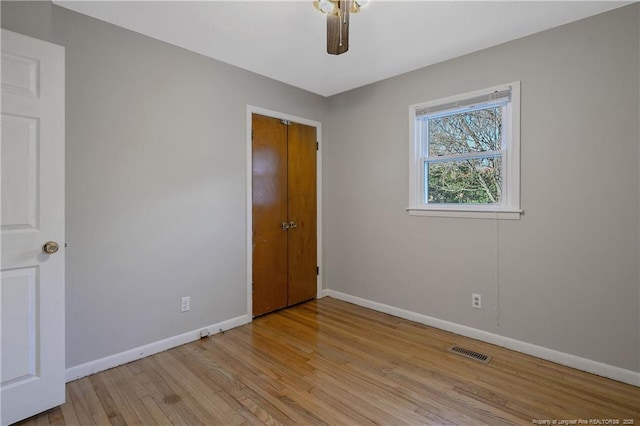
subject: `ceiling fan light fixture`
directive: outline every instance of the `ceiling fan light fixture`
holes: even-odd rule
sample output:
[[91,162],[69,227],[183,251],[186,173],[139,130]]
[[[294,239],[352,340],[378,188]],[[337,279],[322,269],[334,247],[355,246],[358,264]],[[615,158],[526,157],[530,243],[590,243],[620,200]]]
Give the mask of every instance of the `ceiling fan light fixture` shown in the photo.
[[368,0],[314,0],[312,3],[315,9],[327,15],[327,53],[333,55],[339,55],[348,51],[349,47],[349,19],[351,14],[359,12],[362,5],[368,3]]
[[336,5],[336,1],[330,0],[319,0],[317,1],[313,1],[313,4],[316,9],[323,13],[328,14],[336,14],[338,10],[338,6]]

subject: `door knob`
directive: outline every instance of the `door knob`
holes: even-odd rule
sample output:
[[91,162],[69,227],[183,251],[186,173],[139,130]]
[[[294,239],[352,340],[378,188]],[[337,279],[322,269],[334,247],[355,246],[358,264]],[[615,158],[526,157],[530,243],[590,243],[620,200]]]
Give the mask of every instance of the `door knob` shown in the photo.
[[281,225],[282,229],[286,231],[287,230],[289,229],[290,225],[288,222],[282,222]]
[[297,228],[297,223],[295,221],[291,221],[290,223],[289,221],[289,227],[290,229],[294,229]]
[[56,253],[59,249],[59,245],[57,242],[53,241],[49,241],[45,243],[43,247],[43,251],[48,254],[52,254]]

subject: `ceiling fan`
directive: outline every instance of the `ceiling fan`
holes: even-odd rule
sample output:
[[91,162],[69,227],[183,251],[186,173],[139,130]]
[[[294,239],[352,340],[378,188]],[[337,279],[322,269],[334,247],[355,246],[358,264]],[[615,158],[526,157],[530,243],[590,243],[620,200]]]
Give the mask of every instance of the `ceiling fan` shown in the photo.
[[321,12],[327,15],[327,53],[334,55],[339,55],[348,51],[349,45],[349,22],[350,14],[359,12],[361,6],[367,3],[363,0],[319,0],[313,2],[313,6]]

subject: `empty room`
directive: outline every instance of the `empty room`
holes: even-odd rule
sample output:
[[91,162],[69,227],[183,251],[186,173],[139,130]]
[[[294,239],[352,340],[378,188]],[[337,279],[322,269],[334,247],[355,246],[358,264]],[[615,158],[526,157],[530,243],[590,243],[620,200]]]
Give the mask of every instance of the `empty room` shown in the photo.
[[0,420],[2,425],[245,425],[262,424],[395,425],[640,424],[640,3],[605,1],[165,1],[1,1],[1,291]]

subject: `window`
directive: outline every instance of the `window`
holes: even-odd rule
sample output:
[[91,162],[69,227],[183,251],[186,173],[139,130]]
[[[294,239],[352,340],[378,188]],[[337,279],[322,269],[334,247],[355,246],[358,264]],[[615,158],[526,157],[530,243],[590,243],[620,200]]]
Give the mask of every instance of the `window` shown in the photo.
[[411,106],[410,177],[410,199],[409,214],[416,215],[516,219],[520,218],[519,173],[519,110],[520,82],[510,84]]

